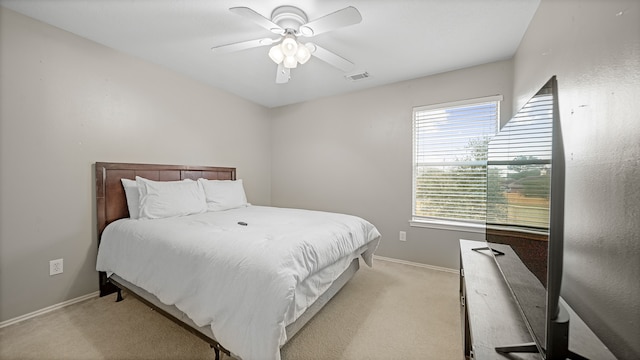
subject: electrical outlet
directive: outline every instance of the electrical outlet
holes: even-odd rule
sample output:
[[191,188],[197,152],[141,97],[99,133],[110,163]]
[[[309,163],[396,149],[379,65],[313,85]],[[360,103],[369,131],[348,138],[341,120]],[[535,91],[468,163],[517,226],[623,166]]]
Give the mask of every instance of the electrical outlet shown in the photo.
[[406,241],[406,232],[404,231],[400,231],[399,234],[399,241]]
[[63,273],[63,259],[55,259],[57,260],[52,260],[48,263],[50,263],[50,276]]

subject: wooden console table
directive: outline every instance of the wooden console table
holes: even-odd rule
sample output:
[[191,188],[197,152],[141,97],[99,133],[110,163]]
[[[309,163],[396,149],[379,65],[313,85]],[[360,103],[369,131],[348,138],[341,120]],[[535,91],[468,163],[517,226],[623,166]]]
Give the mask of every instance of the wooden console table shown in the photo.
[[[517,359],[521,360],[542,359],[538,353],[513,353],[506,356],[495,352],[495,346],[506,346],[533,342],[521,313],[489,250],[475,251],[471,250],[487,246],[484,242],[460,240],[460,289],[464,352],[465,358],[481,360],[492,359]],[[616,359],[613,355],[572,309],[561,299],[570,316],[569,349],[589,359],[597,360]]]
[[[495,346],[502,346],[534,342],[513,298],[489,250],[485,251],[473,251],[472,249],[486,246],[483,242],[464,240],[460,240],[460,287],[464,353],[466,359],[508,359],[494,350]],[[516,359],[543,359],[539,354],[518,353]]]

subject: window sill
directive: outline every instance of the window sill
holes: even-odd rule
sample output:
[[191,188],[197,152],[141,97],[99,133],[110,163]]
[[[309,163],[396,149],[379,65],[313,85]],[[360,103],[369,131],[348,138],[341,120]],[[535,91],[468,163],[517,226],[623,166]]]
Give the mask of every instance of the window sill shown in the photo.
[[449,230],[466,232],[479,233],[484,234],[486,229],[484,223],[474,223],[457,221],[439,220],[432,219],[428,220],[422,219],[414,219],[409,221],[410,227],[416,227],[429,228],[443,230]]

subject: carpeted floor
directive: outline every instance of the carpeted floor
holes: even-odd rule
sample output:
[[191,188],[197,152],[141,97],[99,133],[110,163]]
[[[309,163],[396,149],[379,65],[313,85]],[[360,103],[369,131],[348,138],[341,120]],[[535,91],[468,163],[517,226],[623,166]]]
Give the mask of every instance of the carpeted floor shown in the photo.
[[[292,339],[281,350],[283,360],[306,359],[461,359],[462,353],[457,275],[418,267],[377,260],[371,270],[365,264],[349,283]],[[205,342],[152,310],[130,296],[120,303],[114,303],[115,296],[95,298],[0,329],[0,359],[214,359],[213,353]]]

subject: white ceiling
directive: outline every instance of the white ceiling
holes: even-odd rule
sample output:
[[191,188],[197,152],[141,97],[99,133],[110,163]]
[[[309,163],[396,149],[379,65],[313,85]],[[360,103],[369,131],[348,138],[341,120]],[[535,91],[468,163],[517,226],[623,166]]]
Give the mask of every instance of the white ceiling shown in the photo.
[[[217,88],[225,90],[264,106],[275,107],[353,91],[510,58],[513,56],[541,0],[300,0],[285,2],[281,0],[0,0],[0,5],[118,50],[163,66]],[[355,69],[348,74],[367,71],[372,77],[355,82],[345,79],[345,73],[315,58],[291,71],[291,80],[286,84],[275,84],[276,65],[267,56],[269,46],[225,54],[215,54],[210,50],[212,46],[273,36],[270,32],[240,16],[229,11],[229,7],[246,6],[268,18],[275,7],[293,4],[306,12],[310,21],[348,6],[355,6],[364,18],[361,23],[315,36],[313,42],[355,63]]]

